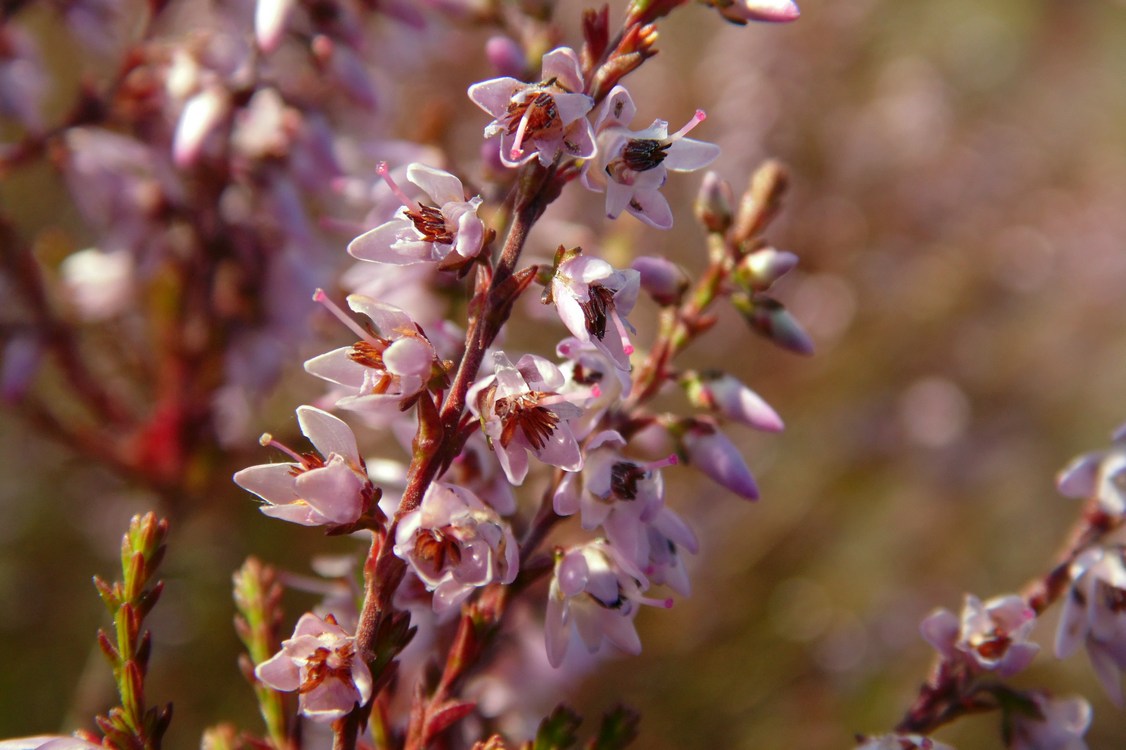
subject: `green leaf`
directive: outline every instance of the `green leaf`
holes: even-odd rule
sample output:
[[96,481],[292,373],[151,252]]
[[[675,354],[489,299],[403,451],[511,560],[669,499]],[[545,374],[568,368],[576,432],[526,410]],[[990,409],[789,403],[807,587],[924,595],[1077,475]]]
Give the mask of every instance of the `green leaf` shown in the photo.
[[620,750],[627,747],[637,738],[640,719],[640,713],[626,706],[618,706],[604,716],[599,727],[598,734],[588,745],[589,750]]
[[538,728],[534,744],[532,750],[568,750],[576,745],[577,740],[576,731],[582,720],[578,714],[568,707],[561,704],[554,709],[551,715],[542,720]]

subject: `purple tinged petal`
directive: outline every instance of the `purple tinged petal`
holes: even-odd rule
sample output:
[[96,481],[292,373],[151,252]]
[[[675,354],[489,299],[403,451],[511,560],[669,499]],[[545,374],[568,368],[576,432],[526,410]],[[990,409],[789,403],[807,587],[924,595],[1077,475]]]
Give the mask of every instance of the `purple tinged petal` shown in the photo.
[[1104,454],[1100,453],[1093,453],[1077,457],[1058,473],[1056,480],[1057,490],[1066,497],[1077,499],[1085,499],[1093,496],[1097,485],[1097,479],[1099,467]]
[[741,454],[733,443],[716,426],[699,420],[685,435],[683,439],[688,461],[715,482],[748,500],[756,500],[759,495],[757,485]]
[[594,157],[597,151],[593,130],[588,120],[581,118],[565,130],[562,146],[568,154],[576,159],[590,159]]
[[401,248],[395,247],[404,237],[417,238],[409,222],[401,218],[395,218],[368,231],[352,240],[347,247],[347,252],[357,259],[375,262],[401,264],[420,262],[426,257],[405,256]]
[[956,653],[954,646],[958,639],[960,630],[960,622],[958,616],[943,607],[935,610],[924,619],[920,625],[920,632],[923,638],[943,656],[951,659]]
[[704,167],[712,163],[720,155],[720,147],[714,144],[687,138],[682,138],[672,143],[662,164],[668,169],[674,171],[693,171]]
[[298,468],[296,463],[278,463],[253,466],[242,470],[234,474],[233,479],[240,487],[260,497],[272,505],[279,506],[291,503],[299,498],[294,485],[293,469]]
[[508,76],[519,77],[525,73],[528,61],[521,46],[509,36],[497,35],[488,39],[485,46],[486,57],[499,74]]
[[603,616],[602,631],[607,639],[621,650],[632,655],[637,655],[641,653],[642,645],[632,618],[621,616],[611,610],[607,610]]
[[659,191],[655,190],[648,191],[636,191],[626,209],[645,223],[657,229],[670,229],[673,224],[673,215],[667,201]]
[[259,511],[269,517],[304,526],[318,526],[326,524],[326,519],[303,500],[297,500],[291,503],[282,505],[263,505],[259,507]]
[[203,90],[187,101],[180,116],[173,139],[172,153],[175,164],[181,168],[188,168],[197,161],[202,152],[205,139],[225,118],[230,105],[224,90],[216,87]]
[[425,340],[415,337],[403,337],[393,342],[383,353],[383,361],[388,372],[400,376],[428,374],[435,357],[434,349]]
[[1113,653],[1103,644],[1096,642],[1089,642],[1087,651],[1093,668],[1108,697],[1117,708],[1126,708],[1126,701],[1122,692],[1120,666]]
[[556,572],[556,580],[560,590],[565,596],[572,597],[576,596],[583,592],[590,579],[590,570],[585,556],[580,552],[573,552],[565,555],[558,565]]
[[295,0],[257,0],[255,11],[255,34],[258,46],[262,52],[269,53],[277,48],[283,37],[287,21],[296,3]]
[[773,408],[754,391],[733,377],[726,375],[711,384],[718,410],[723,416],[756,429],[771,432],[781,432],[784,428],[783,421]]
[[466,211],[458,219],[458,228],[455,242],[454,251],[463,258],[473,258],[478,256],[482,248],[484,239],[484,224],[477,216],[475,211]]
[[564,127],[568,126],[583,118],[593,108],[593,99],[585,94],[576,94],[560,93],[553,96],[559,119]]
[[301,431],[313,444],[323,457],[328,458],[332,453],[340,456],[351,465],[358,468],[361,464],[358,447],[352,430],[344,421],[329,413],[312,406],[304,405],[296,409],[298,421]]
[[566,473],[560,482],[553,496],[553,508],[556,514],[562,516],[570,516],[580,511],[580,489],[578,479],[579,475],[574,473]]
[[609,218],[616,219],[629,204],[634,192],[632,186],[623,185],[611,179],[606,186],[606,213]]
[[518,92],[529,85],[512,77],[501,77],[474,84],[469,87],[468,96],[472,101],[496,119],[502,118],[506,115],[511,98]]
[[581,69],[578,57],[572,48],[561,47],[553,50],[544,55],[542,63],[542,80],[546,81],[555,78],[559,84],[570,91],[581,92],[584,87]]
[[726,15],[742,20],[776,23],[783,23],[795,21],[800,15],[800,11],[796,3],[792,0],[738,0],[733,5],[726,7],[721,11]]
[[372,321],[380,335],[386,338],[394,338],[405,333],[414,333],[416,329],[415,323],[407,313],[399,307],[378,301],[368,296],[357,294],[352,294],[347,297],[347,303],[351,310],[366,316]]
[[255,670],[255,676],[262,682],[273,689],[285,692],[296,691],[300,686],[301,680],[300,671],[290,656],[283,650],[257,666]]
[[362,511],[362,492],[364,481],[345,462],[341,456],[336,455],[323,467],[304,472],[296,478],[295,483],[298,493],[315,510],[331,523],[346,524],[356,521]]
[[544,626],[545,644],[548,660],[552,667],[557,668],[561,665],[569,643],[571,633],[569,611],[562,599],[555,596],[548,597]]
[[304,364],[304,369],[310,374],[323,379],[349,388],[358,389],[364,385],[367,368],[351,359],[350,354],[353,349],[348,345],[307,360]]
[[616,85],[609,94],[598,112],[595,122],[595,128],[600,131],[605,128],[626,126],[632,121],[636,114],[636,107],[629,92],[624,86]]
[[1072,655],[1084,641],[1089,630],[1088,612],[1084,602],[1077,596],[1075,589],[1070,589],[1065,596],[1055,640],[1054,653],[1057,659],[1065,659]]
[[439,207],[452,202],[465,202],[466,198],[464,189],[460,180],[452,174],[420,163],[411,163],[407,169],[407,179],[425,192],[435,203]]
[[372,695],[373,687],[373,680],[369,667],[364,663],[362,659],[354,658],[352,664],[352,680],[360,696],[359,704],[363,705],[369,701]]
[[664,537],[693,554],[699,553],[699,544],[696,535],[683,519],[670,508],[662,507],[652,524]]
[[300,712],[312,720],[319,722],[329,722],[341,718],[351,711],[357,702],[357,692],[354,685],[336,678],[330,677],[325,679],[310,691],[302,694]]

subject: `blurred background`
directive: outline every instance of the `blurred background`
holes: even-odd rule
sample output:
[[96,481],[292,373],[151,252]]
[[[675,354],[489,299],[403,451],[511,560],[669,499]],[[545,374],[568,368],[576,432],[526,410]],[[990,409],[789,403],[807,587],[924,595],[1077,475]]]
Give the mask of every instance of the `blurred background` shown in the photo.
[[[709,116],[692,135],[723,146],[716,170],[739,190],[764,157],[782,160],[791,172],[791,191],[767,238],[802,259],[777,293],[818,345],[815,357],[799,358],[754,336],[734,312],[686,354],[693,366],[731,369],[771,403],[788,425],[777,437],[732,429],[758,479],[763,499],[752,505],[717,490],[687,470],[666,472],[669,502],[697,528],[703,551],[689,561],[694,593],[671,610],[641,612],[642,657],[609,659],[571,687],[569,699],[590,719],[619,700],[642,710],[640,748],[845,748],[856,734],[889,731],[926,677],[933,652],[918,635],[918,622],[936,605],[958,610],[966,592],[985,597],[1011,592],[1042,571],[1078,513],[1078,506],[1054,492],[1054,475],[1073,455],[1102,447],[1126,414],[1126,5],[1108,0],[938,0],[927,3],[804,0],[799,23],[732,27],[706,8],[689,6],[661,24],[660,55],[626,81],[638,105],[637,128],[660,116],[677,129],[700,106]],[[256,393],[236,435],[208,457],[203,475],[177,500],[42,434],[15,404],[0,415],[5,477],[0,489],[1,737],[74,729],[101,707],[112,684],[92,636],[107,618],[89,581],[92,573],[114,577],[119,540],[130,514],[154,508],[173,515],[165,596],[149,621],[155,637],[149,695],[176,704],[169,748],[193,747],[203,726],[227,719],[257,731],[253,701],[234,664],[240,647],[231,627],[230,574],[248,554],[304,574],[312,553],[339,553],[349,543],[266,520],[227,478],[234,469],[270,459],[254,442],[259,431],[294,432],[293,407],[322,393],[299,362],[336,344],[334,327],[313,325],[277,357],[281,377]],[[463,99],[466,85],[494,74],[477,58],[490,29],[421,30],[384,15],[363,27],[382,54],[372,76],[381,101],[369,119],[388,136],[446,147],[453,170],[479,181],[479,135],[486,119]],[[695,272],[703,267],[703,234],[690,217],[699,174],[673,177],[666,190],[678,222],[669,233],[600,217],[600,198],[573,187],[544,220],[584,224],[608,253],[665,254]],[[0,207],[45,266],[97,239],[73,205],[57,172],[37,163],[1,175]],[[1058,663],[1050,655],[1055,612],[1034,631],[1045,652],[1015,684],[1086,695],[1094,706],[1091,748],[1120,747],[1126,738],[1122,713],[1104,699],[1085,656]],[[296,278],[315,282],[288,301],[298,319],[310,314],[307,290],[344,266],[347,235],[318,230],[321,270]],[[996,715],[960,721],[936,736],[960,749],[1000,747]],[[64,82],[43,107],[62,113],[88,58],[46,46],[51,74]],[[15,17],[35,38],[56,39],[51,13],[31,2]],[[563,42],[578,46],[578,2],[558,3]],[[633,315],[645,342],[655,311],[644,302]],[[194,23],[187,11],[160,28],[170,39]],[[306,200],[311,215],[338,214],[326,195]],[[121,321],[82,323],[104,340]],[[531,253],[547,255],[560,240],[547,232]],[[286,600],[294,617],[313,600],[296,593]],[[534,347],[536,333],[528,328],[511,339]],[[49,398],[66,399],[66,388],[54,382]],[[374,158],[351,166],[371,171]]]

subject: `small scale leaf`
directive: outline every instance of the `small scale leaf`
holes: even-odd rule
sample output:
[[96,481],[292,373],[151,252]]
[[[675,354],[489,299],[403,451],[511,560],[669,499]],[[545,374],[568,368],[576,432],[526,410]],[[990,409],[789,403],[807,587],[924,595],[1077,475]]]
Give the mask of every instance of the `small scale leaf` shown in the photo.
[[567,706],[561,704],[553,710],[551,715],[542,720],[538,728],[532,750],[568,750],[576,745],[577,740],[576,731],[582,720],[578,714]]
[[597,736],[588,745],[589,750],[621,750],[627,747],[637,738],[640,720],[640,714],[636,711],[625,706],[618,706],[604,716],[600,724]]

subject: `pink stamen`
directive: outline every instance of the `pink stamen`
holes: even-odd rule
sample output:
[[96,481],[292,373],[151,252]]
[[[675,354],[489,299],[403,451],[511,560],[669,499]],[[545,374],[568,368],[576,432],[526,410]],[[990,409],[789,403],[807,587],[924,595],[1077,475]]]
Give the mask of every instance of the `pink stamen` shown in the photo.
[[519,158],[523,153],[522,145],[526,132],[529,123],[532,106],[529,104],[521,118],[515,137],[514,145],[510,151],[510,158],[514,160]]
[[627,357],[634,353],[635,349],[629,340],[627,329],[620,315],[614,312],[610,316],[618,333],[622,343],[623,352]]
[[672,608],[674,604],[674,600],[670,598],[661,599],[648,597],[638,597],[634,600],[639,604],[668,609]]
[[390,175],[390,169],[388,164],[381,160],[377,165],[376,170],[378,175],[383,178],[390,188],[394,196],[399,199],[401,203],[409,209],[414,210],[418,205],[417,201],[413,201],[407,195],[397,184]]
[[323,305],[337,318],[352,331],[358,335],[360,339],[366,341],[374,346],[379,347],[381,343],[376,340],[338,306],[328,298],[327,294],[322,289],[318,288],[313,295],[313,300]]
[[300,455],[288,447],[275,440],[270,433],[263,433],[258,442],[264,447],[272,447],[284,453],[298,463],[304,465],[306,460]]
[[679,457],[675,454],[670,454],[665,458],[644,464],[643,467],[646,471],[651,471],[662,468],[679,464]]
[[596,399],[601,397],[603,392],[601,388],[600,388],[598,384],[593,384],[591,387],[591,393],[592,397]]
[[683,127],[675,133],[669,136],[667,140],[674,141],[684,136],[698,125],[705,120],[707,116],[704,110],[697,109],[692,119]]

